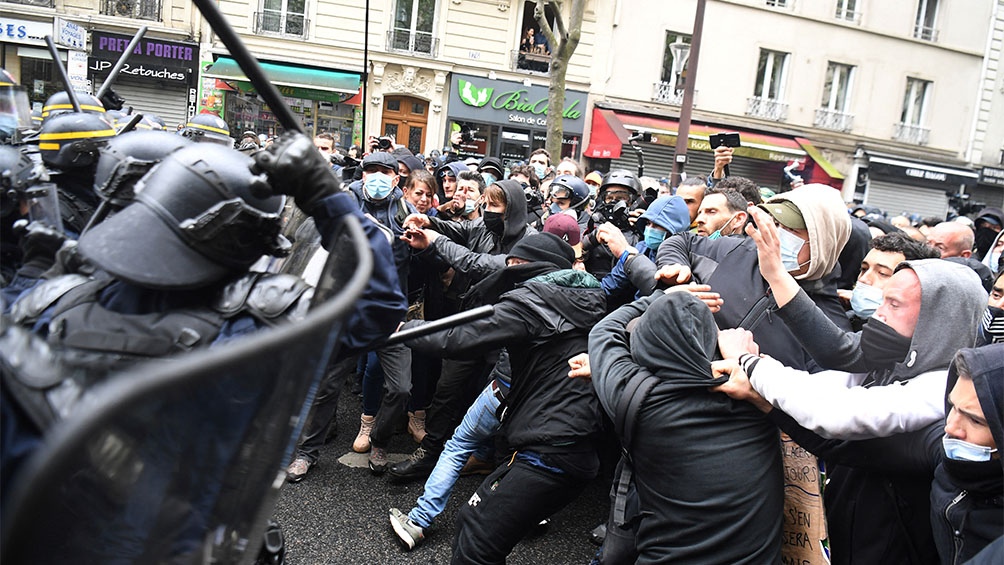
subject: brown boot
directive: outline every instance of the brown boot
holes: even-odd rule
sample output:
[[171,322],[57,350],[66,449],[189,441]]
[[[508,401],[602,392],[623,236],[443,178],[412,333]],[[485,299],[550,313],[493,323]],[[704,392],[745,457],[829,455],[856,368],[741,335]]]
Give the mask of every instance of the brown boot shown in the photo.
[[370,450],[370,436],[375,420],[375,416],[368,416],[364,414],[361,417],[361,422],[358,434],[353,443],[352,450],[358,453],[364,453]]
[[426,412],[422,409],[417,411],[408,413],[409,419],[407,428],[409,433],[411,434],[416,443],[421,443],[426,434],[425,427]]

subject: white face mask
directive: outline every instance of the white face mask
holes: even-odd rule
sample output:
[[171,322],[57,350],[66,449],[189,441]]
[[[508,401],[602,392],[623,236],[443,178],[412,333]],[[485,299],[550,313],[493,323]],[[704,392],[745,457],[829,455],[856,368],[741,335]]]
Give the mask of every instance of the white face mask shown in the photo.
[[859,318],[867,318],[871,317],[883,301],[883,293],[881,289],[863,283],[859,282],[855,285],[850,303],[852,309]]
[[803,239],[785,229],[779,227],[778,232],[779,236],[782,265],[789,272],[799,271],[804,265],[809,263],[809,261],[803,264],[798,263],[798,255],[805,242]]
[[950,437],[947,435],[943,437],[943,445],[947,459],[978,462],[989,461],[996,449],[971,443],[958,439]]

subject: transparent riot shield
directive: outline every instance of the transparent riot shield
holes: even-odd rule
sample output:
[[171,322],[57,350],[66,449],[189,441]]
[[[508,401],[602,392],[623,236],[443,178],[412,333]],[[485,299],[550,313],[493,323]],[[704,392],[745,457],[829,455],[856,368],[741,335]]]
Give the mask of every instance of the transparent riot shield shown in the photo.
[[362,294],[372,270],[372,255],[359,222],[350,217],[332,245],[333,252],[320,277],[314,305],[304,320],[257,333],[223,346],[195,352],[170,361],[146,365],[109,377],[75,413],[52,428],[45,442],[14,480],[2,519],[2,562],[7,563],[251,563],[260,549],[266,520],[272,513],[280,485],[324,369],[336,351],[339,335],[356,299]]

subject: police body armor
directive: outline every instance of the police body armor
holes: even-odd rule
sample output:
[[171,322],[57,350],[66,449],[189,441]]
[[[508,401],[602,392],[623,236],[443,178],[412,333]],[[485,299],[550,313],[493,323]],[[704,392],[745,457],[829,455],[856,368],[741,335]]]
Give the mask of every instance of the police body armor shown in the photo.
[[228,320],[244,315],[252,316],[260,323],[271,326],[286,320],[303,319],[314,290],[294,275],[249,273],[223,287],[212,302],[202,308],[181,308],[169,311],[140,314],[121,313],[103,307],[99,301],[102,291],[116,281],[112,279],[96,280],[76,274],[63,276],[44,282],[18,301],[11,310],[11,320],[19,326],[29,327],[38,322],[44,312],[51,311],[47,337],[43,338],[11,328],[0,337],[3,385],[40,430],[48,429],[56,420],[66,418],[86,396],[88,390],[111,373],[123,370],[140,362],[166,358],[210,345]]

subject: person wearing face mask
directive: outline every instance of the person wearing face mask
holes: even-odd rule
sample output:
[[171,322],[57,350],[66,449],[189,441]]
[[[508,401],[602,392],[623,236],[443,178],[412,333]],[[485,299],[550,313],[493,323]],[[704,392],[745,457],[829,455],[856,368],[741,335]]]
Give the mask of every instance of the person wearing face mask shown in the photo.
[[717,239],[723,236],[738,235],[744,235],[742,230],[748,217],[746,210],[747,202],[741,194],[733,190],[715,187],[707,190],[701,202],[699,212],[695,221],[698,235],[706,236],[712,239]]
[[[816,365],[809,353],[799,347],[795,336],[783,320],[773,314],[777,308],[759,263],[755,241],[747,237],[724,237],[714,240],[691,233],[681,233],[668,238],[659,248],[656,259],[658,283],[670,286],[691,281],[710,286],[710,290],[719,294],[723,302],[715,316],[720,328],[746,328],[755,331],[761,351],[775,357],[787,366],[812,370]],[[780,253],[785,268],[798,281],[795,285],[804,288],[811,302],[819,306],[833,323],[845,331],[850,331],[850,324],[836,295],[836,289],[828,276],[835,268],[839,252],[850,236],[850,221],[839,191],[825,185],[811,184],[771,198],[763,204],[766,211],[760,210],[765,222],[779,222],[782,239]],[[747,208],[755,213],[759,208]]]
[[981,262],[990,269],[994,273],[1001,271],[1001,259],[1004,254],[1004,230],[997,233],[992,243]]
[[461,171],[459,175],[457,186],[452,202],[454,203],[455,219],[460,220],[474,220],[480,216],[479,205],[482,193],[486,187],[484,179],[480,173],[472,171]]
[[565,213],[576,219],[581,229],[587,225],[589,220],[587,209],[589,201],[589,189],[585,182],[573,175],[560,175],[551,182],[549,193],[550,197],[549,214]]
[[[831,481],[826,494],[828,514],[832,516],[834,508],[854,508],[855,532],[873,530],[874,537],[855,537],[849,547],[842,546],[838,537],[842,524],[831,524],[832,563],[1000,563],[996,560],[970,560],[1004,534],[1004,475],[999,447],[1004,441],[1004,344],[959,350],[947,372],[947,388],[943,382],[938,402],[946,415],[910,433],[878,438],[865,438],[855,441],[825,439],[800,426],[797,419],[772,406],[761,397],[740,370],[721,390],[734,398],[751,401],[805,449],[825,459],[830,467]],[[861,483],[858,489],[850,490],[840,481],[833,485],[835,471],[839,479],[854,472]],[[830,488],[838,488],[837,495],[853,500],[831,500]],[[869,476],[884,479],[869,486],[862,479]],[[766,370],[749,361],[755,372]],[[902,537],[905,532],[913,533],[913,540]]]
[[504,176],[504,167],[499,159],[492,157],[485,157],[478,163],[478,172],[480,172],[484,180],[484,185],[486,186],[490,185],[499,180],[502,180]]
[[[974,222],[975,238],[975,250],[974,254],[977,260],[982,260],[987,255],[996,239],[1002,231],[1002,225],[1004,225],[1004,213],[1000,208],[990,207],[986,207],[980,211]],[[995,264],[991,269],[996,270]]]
[[870,240],[870,249],[861,262],[860,270],[853,291],[839,289],[838,293],[842,299],[848,301],[851,309],[848,313],[853,329],[858,332],[882,303],[882,292],[898,265],[904,261],[939,257],[937,250],[928,245],[918,242],[901,232],[893,232]]
[[548,180],[552,175],[550,154],[543,148],[539,148],[530,153],[529,164],[533,169],[536,175],[542,182]]
[[984,313],[979,327],[977,343],[978,346],[993,343],[1004,343],[1004,272],[997,274],[990,290],[987,309]]

